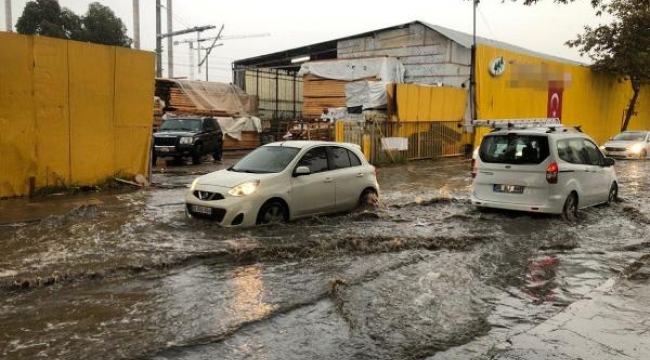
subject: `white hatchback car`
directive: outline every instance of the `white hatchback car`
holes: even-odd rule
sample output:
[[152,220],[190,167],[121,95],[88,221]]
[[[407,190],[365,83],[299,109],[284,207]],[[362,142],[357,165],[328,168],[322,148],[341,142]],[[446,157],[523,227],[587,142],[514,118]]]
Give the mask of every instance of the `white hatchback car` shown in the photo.
[[545,213],[562,214],[569,220],[576,220],[578,208],[616,201],[618,193],[618,183],[614,169],[614,160],[604,156],[591,138],[585,134],[573,128],[558,126],[533,128],[513,128],[505,130],[496,130],[484,136],[477,155],[473,161],[472,172],[473,182],[471,200],[473,206]]
[[316,141],[287,141],[268,144],[258,148],[243,158],[235,166],[199,177],[193,182],[185,197],[187,213],[192,216],[209,218],[224,226],[248,226],[292,220],[313,215],[349,211],[363,203],[373,201],[377,198],[379,191],[375,168],[367,162],[358,145],[353,144]]

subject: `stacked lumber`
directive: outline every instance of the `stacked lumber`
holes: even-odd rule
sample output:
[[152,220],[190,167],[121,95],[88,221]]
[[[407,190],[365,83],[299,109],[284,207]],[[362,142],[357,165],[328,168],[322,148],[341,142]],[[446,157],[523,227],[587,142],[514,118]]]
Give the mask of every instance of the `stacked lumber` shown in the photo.
[[164,113],[163,109],[164,103],[157,98],[154,101],[154,120],[153,129],[155,132],[159,128],[163,121],[162,117]]
[[224,136],[223,141],[223,150],[242,150],[255,149],[261,145],[260,140],[259,133],[252,131],[242,131],[241,140],[235,139],[227,135]]
[[[221,117],[236,117],[244,115],[256,116],[259,111],[259,100],[258,96],[250,95],[243,93],[225,93],[219,96],[224,100],[224,109],[208,109],[198,108],[188,95],[179,86],[176,82],[165,79],[156,79],[156,84],[155,95],[162,99],[166,104],[165,110],[184,115],[210,116]],[[243,111],[231,110],[227,110],[226,104],[242,104]]]
[[[306,119],[316,119],[321,117],[324,108],[329,108],[346,107],[347,105],[345,85],[353,81],[348,81],[328,79],[311,74],[306,74],[303,78],[303,99],[302,116]],[[363,80],[378,80],[375,77]]]

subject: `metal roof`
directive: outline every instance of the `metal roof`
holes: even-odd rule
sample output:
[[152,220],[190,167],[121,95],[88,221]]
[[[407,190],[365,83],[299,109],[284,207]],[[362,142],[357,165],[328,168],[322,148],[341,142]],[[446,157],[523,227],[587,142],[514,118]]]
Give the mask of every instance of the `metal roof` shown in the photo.
[[[439,33],[462,46],[469,49],[473,41],[473,35],[421,21],[413,21],[411,22],[340,38],[264,55],[238,60],[233,63],[233,69],[253,67],[283,68],[291,70],[296,70],[300,68],[300,64],[292,64],[291,59],[302,56],[310,55],[312,60],[325,60],[337,58],[337,46],[338,42],[367,36],[380,32],[408,27],[412,25],[419,24]],[[476,38],[477,44],[485,45],[539,58],[575,65],[586,65],[586,64],[551,55],[546,54],[534,51],[507,43],[477,36]]]

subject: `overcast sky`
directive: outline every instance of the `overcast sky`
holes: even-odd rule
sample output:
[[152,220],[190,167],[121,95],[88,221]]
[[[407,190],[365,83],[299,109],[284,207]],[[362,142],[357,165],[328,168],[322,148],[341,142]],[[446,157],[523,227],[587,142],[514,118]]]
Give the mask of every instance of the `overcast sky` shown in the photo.
[[[231,78],[231,63],[235,60],[274,52],[418,20],[424,21],[468,33],[472,32],[472,1],[460,0],[407,0],[388,2],[373,0],[329,0],[323,1],[301,0],[230,1],[220,0],[173,0],[173,24],[174,30],[203,25],[226,25],[222,35],[231,36],[270,33],[270,36],[228,40],[223,41],[223,46],[215,48],[209,60],[210,80],[229,82]],[[564,42],[573,38],[583,30],[584,25],[596,25],[604,21],[596,16],[586,0],[580,0],[568,5],[558,5],[549,0],[542,0],[540,4],[530,7],[504,0],[482,0],[478,8],[477,17],[477,35],[514,44],[537,51],[578,61],[589,62],[587,58],[581,58],[576,50],[565,47]],[[140,0],[141,26],[141,49],[154,51],[155,46],[155,0]],[[102,4],[109,6],[126,24],[129,36],[133,37],[132,0],[102,0]],[[185,76],[189,75],[189,44],[181,44],[174,47],[175,76]],[[79,15],[85,13],[90,0],[59,0],[62,6],[69,8]],[[14,25],[28,0],[11,0]],[[0,6],[2,30],[6,30],[4,6]],[[217,30],[202,33],[204,37],[216,35]],[[166,30],[165,8],[163,9],[163,34]],[[177,39],[193,38],[197,35],[186,35]],[[168,0],[161,0],[164,7]]]

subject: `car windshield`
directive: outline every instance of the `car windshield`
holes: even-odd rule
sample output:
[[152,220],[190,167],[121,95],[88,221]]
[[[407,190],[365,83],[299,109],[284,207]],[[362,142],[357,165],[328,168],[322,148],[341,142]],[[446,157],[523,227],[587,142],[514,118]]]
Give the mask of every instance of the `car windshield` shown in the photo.
[[196,132],[200,130],[201,124],[201,119],[168,119],[163,122],[160,128],[161,131],[192,131]]
[[624,132],[615,136],[612,140],[619,141],[644,141],[647,133],[643,132]]
[[530,164],[538,164],[545,160],[549,155],[548,139],[546,136],[532,135],[523,135],[515,133],[509,133],[501,135],[489,135],[484,137],[479,150],[480,159],[484,162],[489,163]]
[[229,169],[230,171],[256,173],[278,173],[285,169],[292,160],[293,160],[300,149],[291,147],[277,146],[264,146],[258,148],[240,160],[239,162]]

